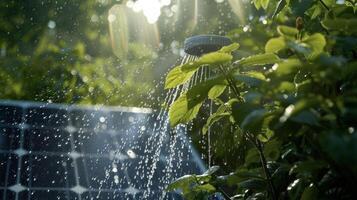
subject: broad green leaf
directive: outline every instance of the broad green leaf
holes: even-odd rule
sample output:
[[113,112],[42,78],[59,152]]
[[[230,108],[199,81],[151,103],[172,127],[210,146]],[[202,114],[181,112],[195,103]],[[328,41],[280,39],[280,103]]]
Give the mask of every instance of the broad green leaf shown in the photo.
[[196,105],[197,104],[203,102],[208,96],[210,89],[216,85],[227,85],[225,78],[222,76],[217,76],[219,77],[214,77],[207,80],[194,86],[187,91],[188,107],[189,109]]
[[280,147],[282,143],[279,141],[275,139],[273,140],[271,140],[264,144],[264,154],[268,160],[272,160],[274,161],[278,159],[280,155]]
[[332,30],[349,33],[356,33],[357,31],[355,27],[357,27],[357,19],[355,18],[346,19],[342,18],[336,18],[334,19],[326,19],[322,21],[322,26],[328,30]]
[[253,0],[254,5],[258,11],[259,8],[260,10],[261,4],[261,0]]
[[224,53],[230,53],[238,49],[240,45],[237,43],[233,43],[227,46],[222,47],[219,51],[219,52]]
[[252,148],[248,150],[245,157],[245,165],[249,165],[253,163],[259,163],[260,161],[259,153],[256,148]]
[[281,61],[283,62],[278,63],[275,68],[273,66],[273,69],[278,76],[287,75],[293,73],[295,73],[302,65],[301,61],[299,59],[291,58],[292,59],[288,59]]
[[272,130],[268,129],[266,130],[264,130],[266,131],[262,134],[257,135],[257,139],[258,139],[262,142],[268,142],[270,138],[272,138],[274,134],[274,132]]
[[225,90],[227,86],[228,85],[215,85],[209,90],[208,95],[208,96],[210,99],[214,99],[219,97]]
[[188,101],[187,96],[186,94],[182,94],[170,107],[169,112],[169,121],[171,126],[173,127],[179,124],[180,123],[186,123],[192,120],[197,114],[202,104],[202,102],[198,102],[198,103],[190,108],[188,106]]
[[314,0],[290,0],[290,1],[289,5],[291,9],[293,14],[296,16],[303,16],[306,10],[307,11],[309,9],[314,2]]
[[253,190],[262,191],[266,190],[266,181],[261,179],[258,179],[252,178],[241,182],[238,184],[238,188],[248,189]]
[[173,88],[184,83],[190,79],[194,73],[195,71],[184,72],[181,70],[181,66],[177,66],[171,70],[166,77],[165,85],[165,89]]
[[282,36],[286,36],[291,38],[295,38],[299,31],[296,28],[282,25],[280,26],[278,26],[277,29],[278,33]]
[[182,65],[181,67],[181,71],[186,72],[196,71],[201,65],[202,64],[197,61],[199,60],[195,60],[195,61],[188,62]]
[[186,64],[182,65],[182,71],[187,72],[195,70],[197,70],[200,66],[205,65],[215,65],[224,64],[231,61],[233,57],[230,53],[214,52],[206,54],[205,54],[202,56],[197,60],[193,62],[190,62]]
[[269,0],[260,0],[261,2],[261,6],[266,10],[267,9],[269,4]]
[[209,184],[205,184],[201,185],[198,185],[193,188],[194,191],[203,191],[211,193],[216,191],[216,189],[213,185]]
[[207,132],[210,126],[211,126],[216,122],[223,118],[231,115],[231,113],[229,112],[217,112],[211,115],[210,116],[207,120],[206,124],[205,124],[202,129],[202,133],[204,136]]
[[228,53],[214,52],[213,53],[209,53],[202,56],[197,62],[199,62],[201,64],[206,64],[210,65],[223,64],[228,62],[232,60],[232,55]]
[[316,33],[312,35],[303,40],[304,43],[308,44],[311,49],[313,54],[317,54],[322,52],[326,44],[326,42],[325,38],[322,34],[318,33]]
[[168,191],[172,191],[177,189],[181,189],[187,187],[189,187],[190,183],[195,182],[195,176],[193,175],[185,175],[177,179],[170,184],[168,186],[166,189]]
[[264,109],[257,109],[259,110],[254,110],[254,111],[249,113],[244,119],[241,124],[241,128],[246,131],[250,131],[254,134],[258,134],[258,133],[254,131],[256,131],[260,129],[261,128],[261,124],[263,121],[264,117],[266,114],[266,110]]
[[278,52],[283,49],[287,48],[287,46],[284,38],[283,37],[279,37],[277,38],[273,38],[268,41],[265,46],[265,52],[268,53],[274,53]]
[[260,54],[251,56],[244,58],[235,63],[237,64],[244,67],[245,66],[264,65],[267,64],[273,64],[280,61],[280,58],[276,55],[272,53],[268,53],[264,54]]
[[260,72],[252,71],[251,71],[243,73],[234,75],[234,79],[237,81],[242,82],[248,85],[253,86],[259,86],[262,82],[266,80],[265,75]]
[[239,170],[227,176],[227,181],[230,186],[236,185],[237,184],[243,181],[254,178],[264,180],[263,176],[262,178],[261,170],[259,168],[258,170],[252,169],[248,170],[244,168],[243,169],[239,169]]
[[277,89],[277,91],[284,92],[294,92],[296,90],[295,85],[294,83],[286,81],[282,81],[284,82],[281,82]]

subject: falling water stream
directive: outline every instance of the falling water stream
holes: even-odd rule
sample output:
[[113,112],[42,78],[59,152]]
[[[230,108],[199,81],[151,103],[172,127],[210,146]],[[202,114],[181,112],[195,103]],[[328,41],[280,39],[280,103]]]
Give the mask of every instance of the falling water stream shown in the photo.
[[[153,183],[152,179],[156,171],[158,162],[160,159],[161,151],[163,147],[163,142],[167,136],[170,140],[169,151],[170,154],[167,161],[168,162],[164,171],[165,175],[162,180],[165,186],[174,180],[172,175],[174,168],[180,168],[181,161],[186,158],[182,158],[183,154],[181,153],[179,149],[175,149],[178,138],[177,134],[183,129],[184,130],[180,132],[186,133],[187,127],[183,125],[177,127],[172,129],[169,126],[169,121],[166,109],[171,106],[174,101],[183,93],[197,84],[207,79],[209,76],[208,68],[200,68],[193,76],[191,80],[182,85],[175,88],[169,90],[166,95],[164,104],[166,108],[162,108],[159,112],[158,116],[153,128],[153,135],[149,138],[148,143],[145,150],[147,152],[153,152],[154,157],[149,157],[149,156],[145,158],[145,163],[149,163],[150,159],[152,162],[151,169],[148,174],[148,179],[147,188],[152,188],[151,187]],[[197,59],[198,57],[186,54],[183,58],[180,64],[182,65],[186,63],[191,62]],[[152,192],[150,189],[147,189],[144,193],[144,198],[148,198]],[[160,188],[163,192],[160,199],[164,199],[166,194],[165,188]],[[173,160],[178,158],[178,166],[173,166]],[[209,159],[210,161],[210,146],[208,146]],[[210,137],[210,134],[207,135]]]

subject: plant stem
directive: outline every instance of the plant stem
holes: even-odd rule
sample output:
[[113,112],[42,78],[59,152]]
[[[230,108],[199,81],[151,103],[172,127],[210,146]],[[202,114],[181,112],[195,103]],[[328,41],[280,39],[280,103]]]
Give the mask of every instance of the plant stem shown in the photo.
[[[267,167],[267,163],[263,150],[261,142],[253,136],[249,138],[249,134],[244,134],[247,139],[250,140],[257,149],[259,153],[261,163],[266,179],[267,179],[271,195],[273,200],[277,200],[276,194],[273,182],[272,181],[271,175]],[[239,100],[243,102],[244,102],[244,99],[240,96],[239,91],[235,84],[233,79],[232,78],[225,70],[222,66],[219,66],[219,68],[226,78],[230,87],[237,98]]]
[[231,199],[220,187],[216,188],[221,192],[219,193],[223,193],[222,194],[226,200],[231,200]]
[[239,91],[239,90],[235,84],[233,79],[226,71],[222,66],[219,66],[219,68],[225,77],[229,85],[229,86],[232,90],[235,95],[239,101],[244,102],[244,99],[240,96]]
[[271,192],[272,199],[277,200],[274,184],[273,184],[271,175],[268,168],[267,167],[267,162],[265,157],[264,154],[261,142],[257,139],[256,140],[256,146],[258,150],[262,167],[266,178],[267,179],[270,190],[270,194]]
[[325,4],[323,0],[319,0],[320,2],[326,9],[328,12],[330,10],[328,6]]

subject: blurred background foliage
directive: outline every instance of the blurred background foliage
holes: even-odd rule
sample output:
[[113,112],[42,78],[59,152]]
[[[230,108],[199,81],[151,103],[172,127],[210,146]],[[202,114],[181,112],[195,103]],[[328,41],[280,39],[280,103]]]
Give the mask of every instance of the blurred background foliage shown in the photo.
[[[235,1],[187,0],[176,0],[152,1],[161,3],[157,6],[143,3],[142,7],[149,6],[141,10],[134,6],[137,1],[127,0],[104,0],[72,1],[68,0],[26,1],[5,0],[0,2],[0,46],[1,50],[0,61],[0,99],[30,100],[47,102],[133,106],[140,106],[157,108],[161,103],[163,97],[162,82],[164,75],[172,65],[176,64],[183,53],[182,48],[184,39],[189,36],[197,34],[208,34],[213,33],[222,35],[244,23],[247,17],[242,15],[244,10],[247,14],[251,6],[247,3],[242,9],[243,4]],[[149,20],[153,13],[145,15],[151,9],[158,9],[156,21],[149,23],[145,19]],[[243,11],[237,12],[237,6]],[[151,41],[154,36],[156,41]]]
[[[124,0],[60,0],[27,1],[5,0],[0,3],[0,99],[26,100],[59,103],[96,104],[160,108],[166,93],[163,88],[163,81],[168,70],[179,63],[183,53],[183,43],[185,38],[198,34],[212,34],[227,35],[235,40],[239,40],[242,47],[237,56],[244,56],[259,51],[261,46],[271,34],[266,28],[270,21],[248,1],[240,0],[167,0],[148,1],[141,0],[141,2],[160,2],[159,11],[159,18],[153,23],[148,23],[149,18],[142,12],[157,9],[153,4],[141,10],[133,6],[140,1]],[[231,167],[236,165],[236,157],[239,153],[239,146],[228,131],[223,134],[219,131],[211,137],[217,142],[212,145],[213,162]],[[207,160],[207,138],[202,136],[199,132],[197,121],[190,129],[190,133],[197,148],[203,155]],[[217,139],[230,143],[225,145],[230,148],[222,148],[222,144]],[[203,120],[208,113],[207,109],[202,112]]]

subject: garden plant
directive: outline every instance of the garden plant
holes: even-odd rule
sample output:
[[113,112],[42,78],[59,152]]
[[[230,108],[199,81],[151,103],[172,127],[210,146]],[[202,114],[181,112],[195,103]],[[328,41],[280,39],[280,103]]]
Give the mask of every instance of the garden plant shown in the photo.
[[[218,166],[211,167],[206,173],[198,175],[193,174],[183,176],[169,185],[168,191],[179,189],[186,199],[207,199],[218,193],[226,199],[355,199],[357,195],[357,136],[356,132],[357,114],[357,1],[351,0],[338,2],[331,0],[281,0],[277,2],[266,0],[253,0],[255,7],[265,13],[267,28],[261,30],[261,24],[252,23],[249,28],[253,34],[255,30],[265,31],[267,37],[264,42],[257,41],[251,55],[241,55],[239,48],[248,48],[246,43],[240,43],[245,33],[237,29],[227,35],[236,42],[217,51],[203,55],[198,60],[174,67],[167,75],[165,85],[167,89],[177,87],[187,82],[200,67],[208,67],[212,73],[209,79],[194,86],[179,96],[169,109],[169,118],[171,126],[182,124],[188,124],[203,112],[205,103],[212,101],[215,109],[201,128],[201,134],[207,134],[208,129],[219,123],[230,128],[223,128],[216,132],[215,142],[223,144],[227,138],[218,136],[222,134],[231,135],[243,156],[237,158],[237,168],[231,168],[229,173],[223,174]],[[227,148],[223,145],[219,148]]]

